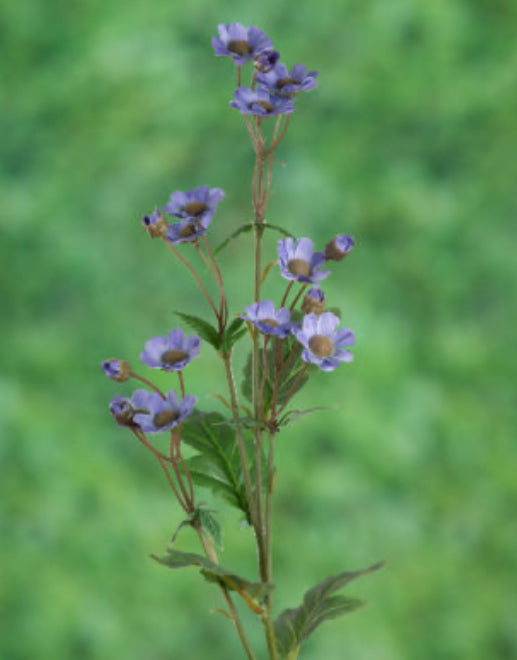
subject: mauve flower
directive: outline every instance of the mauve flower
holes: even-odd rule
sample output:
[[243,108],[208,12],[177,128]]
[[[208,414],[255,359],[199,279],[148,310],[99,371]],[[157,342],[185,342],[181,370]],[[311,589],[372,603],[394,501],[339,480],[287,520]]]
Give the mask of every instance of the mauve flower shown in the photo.
[[325,307],[325,296],[322,290],[318,288],[311,288],[306,294],[303,299],[301,307],[302,311],[306,314],[312,313],[319,314],[323,314]]
[[135,391],[130,398],[119,396],[118,395],[113,398],[109,406],[110,412],[119,426],[125,426],[138,428],[138,424],[134,420],[134,415],[138,413],[147,412],[147,403],[148,391],[144,389],[140,389]]
[[290,322],[290,311],[283,307],[276,312],[273,301],[260,301],[244,309],[246,314],[241,315],[241,318],[254,324],[261,333],[284,338],[291,333],[292,325]]
[[162,369],[168,371],[180,371],[193,359],[199,356],[200,338],[192,335],[187,337],[179,327],[171,330],[166,337],[159,336],[151,339],[146,342],[144,350],[141,354],[141,361],[152,368]]
[[317,86],[316,78],[318,74],[317,70],[308,72],[305,66],[300,64],[295,65],[290,72],[283,63],[277,63],[271,71],[257,74],[256,79],[257,84],[263,85],[268,88],[271,92],[287,96],[291,96],[302,91],[307,92]]
[[275,50],[271,49],[267,49],[255,56],[254,61],[254,65],[258,72],[266,73],[272,69],[276,64],[280,56],[279,52]]
[[304,317],[301,328],[294,331],[296,338],[305,348],[302,354],[302,358],[305,362],[315,364],[323,371],[333,371],[342,362],[349,362],[353,361],[353,356],[345,347],[353,345],[356,341],[353,332],[347,328],[337,329],[339,318],[331,312],[325,312],[320,315],[314,314],[309,314]]
[[246,27],[238,23],[218,24],[219,37],[213,37],[212,44],[216,56],[231,56],[236,66],[242,66],[247,62],[254,59],[256,55],[265,50],[274,48],[272,42],[263,31],[254,26]]
[[338,235],[326,245],[325,254],[326,258],[330,260],[341,261],[351,251],[355,244],[354,240],[351,236],[345,235]]
[[260,86],[253,90],[247,87],[239,87],[234,94],[234,100],[230,102],[230,106],[237,109],[243,114],[249,114],[266,117],[282,114],[291,114],[294,110],[294,102],[292,99],[283,97],[279,95],[272,95],[269,90]]
[[173,428],[182,422],[192,411],[197,401],[197,397],[186,395],[183,400],[179,401],[176,393],[172,391],[168,391],[164,400],[157,392],[146,392],[147,396],[144,407],[146,412],[135,412],[133,419],[140,429],[147,433],[155,433],[165,431]]
[[123,382],[129,379],[131,374],[131,365],[126,361],[113,358],[101,363],[101,367],[107,377],[118,382]]
[[168,228],[168,224],[160,211],[156,207],[154,211],[151,215],[144,215],[142,218],[142,223],[146,229],[149,235],[154,238],[164,236]]
[[164,207],[164,211],[183,220],[187,219],[197,221],[204,222],[208,219],[208,224],[204,225],[206,229],[215,211],[218,204],[224,196],[224,191],[219,188],[210,188],[207,184],[185,192],[179,191],[172,193],[170,200]]
[[302,238],[296,241],[291,238],[287,238],[279,240],[278,245],[279,263],[282,276],[289,280],[294,280],[305,283],[315,283],[324,279],[330,274],[330,270],[318,270],[326,261],[325,256],[323,252],[314,252],[312,241],[308,238]]
[[211,221],[211,217],[209,217],[199,221],[191,220],[187,220],[170,224],[165,237],[171,244],[178,244],[195,241],[205,234]]

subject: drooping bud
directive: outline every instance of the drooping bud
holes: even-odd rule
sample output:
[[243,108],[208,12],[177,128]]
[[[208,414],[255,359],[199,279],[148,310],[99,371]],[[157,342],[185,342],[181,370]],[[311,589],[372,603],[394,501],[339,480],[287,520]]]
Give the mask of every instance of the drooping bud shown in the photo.
[[115,358],[112,358],[101,363],[101,367],[107,377],[118,382],[123,382],[128,380],[131,375],[131,368],[130,363],[124,360],[120,360]]
[[126,398],[127,397],[116,396],[110,404],[110,412],[119,426],[125,426],[132,427],[136,426],[133,420],[134,411],[130,399]]
[[325,250],[325,255],[327,260],[332,260],[339,261],[346,257],[355,245],[354,239],[348,235],[337,235],[334,239],[327,244]]
[[325,296],[322,290],[315,288],[311,288],[307,293],[303,299],[301,307],[302,311],[306,314],[313,313],[319,315],[323,313],[325,309]]
[[142,223],[149,235],[153,238],[159,238],[164,237],[167,232],[169,225],[161,213],[156,209],[151,215],[146,215],[142,217]]
[[262,73],[266,73],[272,70],[278,61],[280,56],[279,52],[273,49],[266,49],[255,56],[254,65],[257,70]]

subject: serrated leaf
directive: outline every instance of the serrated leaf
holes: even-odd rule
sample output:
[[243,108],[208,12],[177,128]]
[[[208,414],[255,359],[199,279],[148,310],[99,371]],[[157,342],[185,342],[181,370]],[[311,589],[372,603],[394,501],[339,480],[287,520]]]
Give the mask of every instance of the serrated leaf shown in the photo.
[[201,572],[207,581],[217,583],[224,586],[228,589],[236,592],[242,597],[250,609],[258,614],[263,612],[261,605],[268,594],[273,590],[274,586],[268,583],[261,583],[251,582],[225,569],[202,556],[194,553],[186,553],[172,549],[167,551],[166,555],[162,557],[150,555],[155,561],[170,568],[180,568],[190,566],[197,566],[201,568]]
[[179,312],[173,312],[178,316],[197,332],[200,337],[212,345],[215,349],[219,349],[221,343],[220,340],[219,334],[216,328],[206,321],[196,316]]
[[187,419],[183,426],[181,439],[200,453],[186,461],[191,473],[193,480],[199,485],[211,488],[214,493],[221,496],[232,505],[244,512],[248,521],[250,517],[249,508],[246,497],[239,452],[235,436],[235,430],[228,424],[228,420],[218,413],[206,413],[196,410]]
[[285,610],[277,619],[274,624],[279,652],[283,658],[288,658],[324,621],[333,619],[355,610],[365,604],[361,600],[339,595],[335,596],[331,595],[346,586],[350,582],[358,578],[381,568],[385,564],[381,562],[363,570],[352,572],[344,572],[328,578],[306,592],[302,603],[299,607]]

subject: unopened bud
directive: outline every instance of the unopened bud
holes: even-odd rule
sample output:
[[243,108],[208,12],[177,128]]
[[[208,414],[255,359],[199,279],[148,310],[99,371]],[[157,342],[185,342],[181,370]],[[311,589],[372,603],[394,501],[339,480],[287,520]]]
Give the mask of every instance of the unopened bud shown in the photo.
[[156,208],[154,213],[150,215],[146,215],[142,217],[142,223],[146,229],[149,235],[153,238],[157,238],[164,237],[168,229],[169,225],[161,213]]
[[306,314],[313,313],[319,315],[323,313],[325,309],[325,295],[321,289],[311,288],[305,296],[302,302],[301,309]]
[[118,382],[123,382],[128,380],[131,375],[131,367],[128,361],[112,358],[101,363],[101,367],[107,377]]
[[355,243],[353,237],[346,235],[337,235],[334,239],[327,244],[325,250],[325,256],[327,260],[332,260],[339,261],[346,257],[353,247]]
[[272,70],[278,61],[280,56],[279,52],[272,49],[266,49],[261,52],[255,56],[254,65],[257,70],[262,73],[266,73]]

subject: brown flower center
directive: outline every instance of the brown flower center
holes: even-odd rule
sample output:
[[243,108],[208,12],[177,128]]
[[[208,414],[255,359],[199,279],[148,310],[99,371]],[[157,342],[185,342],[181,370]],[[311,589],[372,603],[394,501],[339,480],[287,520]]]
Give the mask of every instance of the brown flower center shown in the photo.
[[267,325],[271,327],[277,327],[280,325],[279,324],[276,320],[269,318],[265,318],[267,319],[262,319],[260,322],[265,325]]
[[166,409],[156,414],[153,419],[154,423],[156,427],[161,428],[172,422],[177,420],[180,415],[178,411],[170,409]]
[[185,212],[189,215],[198,216],[202,214],[207,208],[207,205],[203,202],[197,201],[193,201],[186,204],[184,208]]
[[274,107],[270,102],[262,100],[258,101],[254,101],[253,104],[259,106],[269,113],[273,111]]
[[252,51],[250,44],[245,40],[233,40],[228,43],[227,48],[229,51],[241,56],[245,55],[249,55]]
[[309,347],[311,352],[319,358],[325,358],[330,356],[333,352],[333,348],[334,348],[332,340],[326,336],[322,335],[314,335],[309,341]]
[[180,232],[180,237],[183,238],[187,238],[195,234],[197,230],[197,227],[193,224],[188,223],[184,226]]
[[168,365],[174,365],[187,358],[188,354],[185,350],[173,349],[164,353],[161,357],[161,361]]
[[310,274],[310,264],[306,261],[302,259],[298,259],[294,258],[288,262],[287,267],[290,273],[297,276],[301,276],[308,277]]
[[286,77],[277,81],[277,88],[282,90],[285,86],[289,85],[293,85],[297,84],[297,81],[290,77]]

